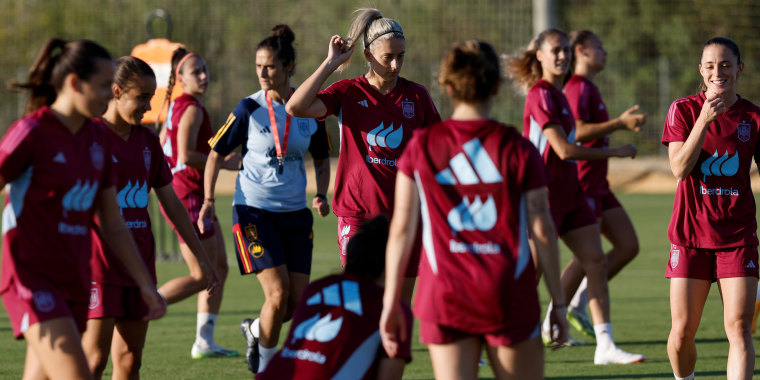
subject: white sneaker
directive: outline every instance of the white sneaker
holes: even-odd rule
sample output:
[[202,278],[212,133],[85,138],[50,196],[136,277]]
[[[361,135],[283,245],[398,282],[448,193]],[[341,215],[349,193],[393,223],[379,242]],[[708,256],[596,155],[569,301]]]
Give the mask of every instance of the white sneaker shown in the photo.
[[594,361],[594,365],[623,364],[628,364],[639,363],[645,361],[645,356],[638,354],[629,353],[615,346],[605,351],[601,351],[597,350],[595,354]]
[[221,357],[234,357],[239,356],[238,351],[234,350],[229,350],[215,344],[209,345],[205,343],[200,343],[196,341],[193,345],[191,351],[191,357],[194,359],[208,358]]

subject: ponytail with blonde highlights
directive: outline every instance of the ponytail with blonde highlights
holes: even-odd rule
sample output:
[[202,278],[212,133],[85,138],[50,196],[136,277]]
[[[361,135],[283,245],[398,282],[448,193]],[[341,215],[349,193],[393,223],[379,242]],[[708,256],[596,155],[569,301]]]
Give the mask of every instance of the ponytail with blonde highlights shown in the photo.
[[[362,39],[365,49],[372,50],[372,45],[375,41],[396,38],[404,39],[403,29],[399,23],[395,20],[383,17],[382,13],[378,9],[372,8],[360,8],[354,12],[359,14],[354,18],[349,29],[348,34],[345,39],[347,43],[344,48],[344,51],[348,51],[355,46],[357,42]],[[345,69],[350,63],[350,58],[338,67],[339,71]]]

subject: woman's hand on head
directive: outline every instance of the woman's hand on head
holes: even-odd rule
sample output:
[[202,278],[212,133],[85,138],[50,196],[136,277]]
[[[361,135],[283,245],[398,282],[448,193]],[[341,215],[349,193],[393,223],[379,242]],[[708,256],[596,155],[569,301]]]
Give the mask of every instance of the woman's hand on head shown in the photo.
[[349,43],[340,36],[338,35],[331,36],[328,52],[327,60],[336,68],[340,65],[348,60],[353,52],[355,44],[349,48]]

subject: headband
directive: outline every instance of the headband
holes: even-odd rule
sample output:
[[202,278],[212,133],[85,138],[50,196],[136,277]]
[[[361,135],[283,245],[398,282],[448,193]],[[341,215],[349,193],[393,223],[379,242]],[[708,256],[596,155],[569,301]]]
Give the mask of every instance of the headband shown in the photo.
[[403,37],[403,32],[395,30],[396,29],[392,29],[388,31],[387,31],[376,36],[370,41],[367,43],[365,43],[365,48],[369,48],[369,47],[371,44],[372,43],[380,37],[385,35],[393,33],[397,33],[401,35],[402,39]]
[[178,77],[179,75],[180,70],[185,61],[192,56],[197,56],[197,53],[193,52],[189,52],[182,58],[177,66],[175,74],[175,77]]

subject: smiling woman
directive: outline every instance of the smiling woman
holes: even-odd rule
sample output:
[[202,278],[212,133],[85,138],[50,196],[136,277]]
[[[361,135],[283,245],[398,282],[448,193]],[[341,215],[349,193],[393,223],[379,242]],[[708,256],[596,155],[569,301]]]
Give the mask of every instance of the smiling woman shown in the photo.
[[750,329],[758,282],[758,241],[755,203],[750,186],[750,167],[758,149],[760,128],[760,108],[737,95],[737,79],[744,67],[738,45],[726,37],[716,37],[704,43],[699,68],[703,80],[700,93],[673,102],[666,118],[662,141],[668,148],[671,171],[679,180],[668,233],[671,246],[666,275],[670,280],[671,329],[667,349],[675,378],[693,379],[696,362],[695,336],[712,282],[717,281],[721,292],[724,308],[724,325],[730,345],[726,377],[733,379],[751,378],[754,371],[754,350]]

